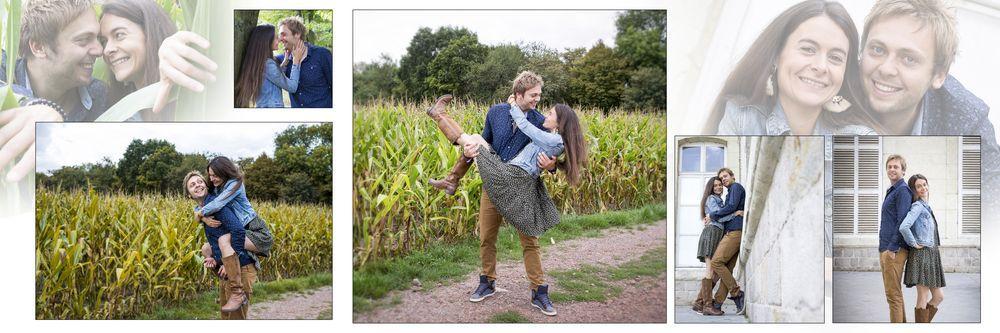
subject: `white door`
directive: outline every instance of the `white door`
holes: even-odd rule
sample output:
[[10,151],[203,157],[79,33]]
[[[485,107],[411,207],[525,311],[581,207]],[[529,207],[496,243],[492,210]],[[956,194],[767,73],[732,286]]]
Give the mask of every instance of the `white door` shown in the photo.
[[703,267],[703,265],[696,257],[698,243],[703,225],[699,216],[701,212],[701,201],[707,180],[715,176],[715,172],[726,165],[725,147],[719,144],[709,143],[693,143],[680,147],[680,164],[678,177],[677,206],[675,219],[676,262],[677,267]]

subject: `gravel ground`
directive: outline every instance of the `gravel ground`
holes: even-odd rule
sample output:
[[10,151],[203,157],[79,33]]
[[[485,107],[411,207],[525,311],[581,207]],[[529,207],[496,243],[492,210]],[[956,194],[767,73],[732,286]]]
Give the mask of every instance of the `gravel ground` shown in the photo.
[[250,308],[249,319],[316,319],[324,313],[323,318],[330,318],[332,310],[332,286],[325,286],[315,289],[309,290],[302,292],[294,292],[283,295],[280,299],[265,302],[253,303]]
[[[479,271],[472,272],[459,282],[422,291],[396,291],[386,297],[400,301],[368,312],[355,315],[355,322],[401,322],[406,323],[429,322],[486,322],[495,314],[508,311],[516,312],[533,322],[667,322],[667,292],[665,273],[655,278],[644,278],[617,284],[624,289],[618,297],[602,302],[574,302],[554,304],[558,312],[556,317],[546,317],[529,304],[530,295],[529,282],[524,274],[523,262],[498,262],[497,294],[479,303],[470,303],[468,298],[478,282]],[[616,266],[639,257],[649,250],[666,245],[666,221],[663,220],[639,230],[606,230],[601,237],[576,239],[543,248],[542,252],[543,267],[546,271],[576,268],[584,264]],[[541,241],[549,241],[542,236]],[[559,287],[553,284],[553,290]]]

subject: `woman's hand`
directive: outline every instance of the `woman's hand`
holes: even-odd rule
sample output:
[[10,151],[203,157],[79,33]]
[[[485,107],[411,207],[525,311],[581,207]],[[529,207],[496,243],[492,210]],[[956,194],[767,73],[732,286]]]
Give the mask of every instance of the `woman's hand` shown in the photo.
[[512,104],[513,105],[515,101],[515,96],[516,95],[512,94],[508,97],[507,102],[508,104]]
[[225,270],[225,266],[221,266],[219,272],[219,277],[223,279],[227,279],[227,275]]
[[300,65],[304,59],[307,55],[308,51],[304,41],[300,41],[292,52],[293,64],[296,65]]
[[744,216],[744,211],[740,210],[737,211],[733,213],[735,214],[733,215],[738,216]]
[[543,170],[550,171],[554,171],[556,164],[556,158],[550,158],[544,153],[539,153],[538,163],[538,167]]
[[0,168],[15,160],[18,156],[22,156],[20,160],[5,176],[6,180],[10,182],[16,182],[33,173],[35,168],[35,128],[36,122],[63,121],[62,116],[50,106],[44,105],[33,105],[24,107],[19,107],[0,112]]
[[917,245],[913,247],[916,249],[921,249],[925,247],[921,245]]
[[214,228],[221,226],[221,222],[211,217],[202,217],[201,220],[203,222],[208,226]]
[[159,62],[160,80],[163,84],[161,89],[154,103],[153,112],[158,114],[166,105],[171,91],[175,84],[195,92],[202,92],[205,88],[203,82],[215,81],[216,77],[211,73],[218,69],[217,64],[199,51],[188,45],[193,44],[203,49],[209,49],[210,43],[204,38],[190,31],[179,31],[173,35],[164,39],[158,52]]
[[708,216],[704,216],[706,217],[703,217],[702,222],[703,220],[703,225],[708,225],[710,221],[709,217]]
[[465,157],[469,158],[473,158],[477,157],[479,153],[478,150],[478,146],[480,146],[476,143],[471,142],[463,145],[464,151],[463,153]]
[[203,261],[203,266],[206,268],[214,268],[217,264],[213,257],[205,257]]

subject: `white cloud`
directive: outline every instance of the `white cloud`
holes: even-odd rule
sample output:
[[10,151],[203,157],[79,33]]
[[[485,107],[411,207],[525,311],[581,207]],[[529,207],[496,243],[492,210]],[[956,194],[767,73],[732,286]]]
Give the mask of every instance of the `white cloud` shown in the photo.
[[419,10],[360,10],[354,12],[354,62],[370,62],[378,59],[383,52],[398,62],[418,29],[425,26],[433,30],[445,26],[462,26],[477,34],[480,44],[495,45],[504,43],[539,42],[560,51],[566,48],[591,47],[600,39],[609,46],[614,43],[616,14],[621,11],[598,10],[473,10],[427,11]]
[[106,157],[115,162],[121,159],[127,147],[133,139],[145,140],[152,139],[162,139],[174,144],[179,153],[209,153],[227,156],[235,160],[244,157],[253,157],[265,153],[273,157],[275,147],[274,139],[277,134],[291,126],[301,125],[303,123],[39,123],[37,127],[36,142],[36,169],[40,172],[47,172],[65,166],[99,162]]

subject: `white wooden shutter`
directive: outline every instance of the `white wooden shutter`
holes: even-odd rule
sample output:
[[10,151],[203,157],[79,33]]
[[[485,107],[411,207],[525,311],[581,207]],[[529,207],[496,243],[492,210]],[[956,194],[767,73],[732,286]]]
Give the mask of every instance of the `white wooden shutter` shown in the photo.
[[964,234],[979,234],[981,231],[981,198],[980,194],[981,186],[981,152],[980,148],[981,140],[980,136],[965,136],[961,138],[961,162],[960,175],[961,191],[960,189],[961,203],[960,217],[961,223],[961,232]]

